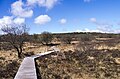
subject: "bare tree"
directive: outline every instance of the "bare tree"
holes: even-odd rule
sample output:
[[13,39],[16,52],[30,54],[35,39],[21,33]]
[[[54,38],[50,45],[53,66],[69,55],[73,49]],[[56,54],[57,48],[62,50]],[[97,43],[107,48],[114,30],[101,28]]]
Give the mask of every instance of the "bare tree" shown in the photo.
[[23,45],[26,40],[27,40],[28,30],[28,29],[25,24],[17,25],[18,24],[14,24],[10,25],[5,25],[4,28],[3,26],[1,30],[7,35],[4,35],[4,40],[10,43],[16,50],[18,54],[18,58],[21,58],[21,56],[23,49]]

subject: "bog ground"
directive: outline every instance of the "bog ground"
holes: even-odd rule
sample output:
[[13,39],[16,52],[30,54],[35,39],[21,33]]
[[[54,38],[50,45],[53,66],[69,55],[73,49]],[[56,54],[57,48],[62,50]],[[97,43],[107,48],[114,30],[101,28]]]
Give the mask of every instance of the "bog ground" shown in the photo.
[[[41,75],[40,75],[42,79],[120,79],[120,44],[119,35],[115,36],[114,34],[112,37],[108,36],[104,36],[106,35],[104,34],[98,37],[98,35],[91,35],[95,37],[91,39],[87,38],[75,39],[75,37],[71,38],[73,39],[70,45],[62,42],[56,38],[53,39],[57,41],[55,41],[51,42],[53,43],[49,45],[43,45],[40,43],[32,42],[26,42],[24,45],[22,57],[20,60],[17,56],[17,55],[16,51],[12,48],[8,47],[9,45],[10,44],[7,45],[3,42],[1,42],[0,59],[0,79],[13,79],[17,72],[20,65],[24,57],[29,56],[43,52],[44,52],[48,51],[50,47],[54,46],[60,49],[60,52],[58,52],[52,55],[48,55],[43,57],[41,57],[36,60],[37,64],[37,69]],[[76,35],[71,35],[74,36]]]

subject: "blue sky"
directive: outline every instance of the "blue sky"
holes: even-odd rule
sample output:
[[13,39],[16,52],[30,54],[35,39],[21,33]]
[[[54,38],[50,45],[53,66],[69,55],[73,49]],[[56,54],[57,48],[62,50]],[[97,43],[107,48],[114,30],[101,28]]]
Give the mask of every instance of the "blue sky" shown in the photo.
[[44,31],[47,31],[55,33],[62,32],[99,32],[116,33],[120,33],[120,0],[0,0],[0,28],[1,28],[3,24],[10,24],[15,23],[19,24],[24,23],[30,28],[30,32],[31,34],[36,33],[40,33]]

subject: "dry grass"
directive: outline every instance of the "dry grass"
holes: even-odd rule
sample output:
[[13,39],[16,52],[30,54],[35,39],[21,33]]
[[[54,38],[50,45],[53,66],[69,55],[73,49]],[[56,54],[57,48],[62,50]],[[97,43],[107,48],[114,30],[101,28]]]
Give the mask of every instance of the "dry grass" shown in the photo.
[[[45,79],[119,79],[120,77],[120,46],[119,39],[117,39],[114,41],[110,38],[98,38],[95,40],[90,41],[83,43],[81,40],[80,43],[77,41],[73,41],[72,44],[61,44],[59,42],[55,42],[60,44],[55,46],[61,50],[59,54],[53,55],[43,57],[37,60],[39,70],[40,70],[42,78]],[[13,49],[11,50],[0,50],[0,74],[0,79],[13,79],[15,75],[22,60],[17,58],[17,54],[15,50]],[[24,46],[24,54],[28,54],[32,52],[32,53],[37,54],[43,52],[45,52],[49,50],[51,46],[47,46],[38,44],[30,43],[26,43]],[[5,73],[1,74],[3,72]],[[12,67],[11,69],[9,68]]]

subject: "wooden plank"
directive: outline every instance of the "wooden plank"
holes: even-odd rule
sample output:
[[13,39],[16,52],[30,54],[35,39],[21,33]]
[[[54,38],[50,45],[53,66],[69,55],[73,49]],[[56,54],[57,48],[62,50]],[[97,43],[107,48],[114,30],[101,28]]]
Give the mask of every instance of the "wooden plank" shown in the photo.
[[34,59],[35,58],[29,57],[25,57],[27,58],[24,58],[23,62],[22,62],[20,67],[14,79],[37,79],[36,70]]
[[37,58],[41,56],[47,55],[52,53],[56,51],[47,51],[49,52],[41,53],[36,55],[30,56],[33,58]]

